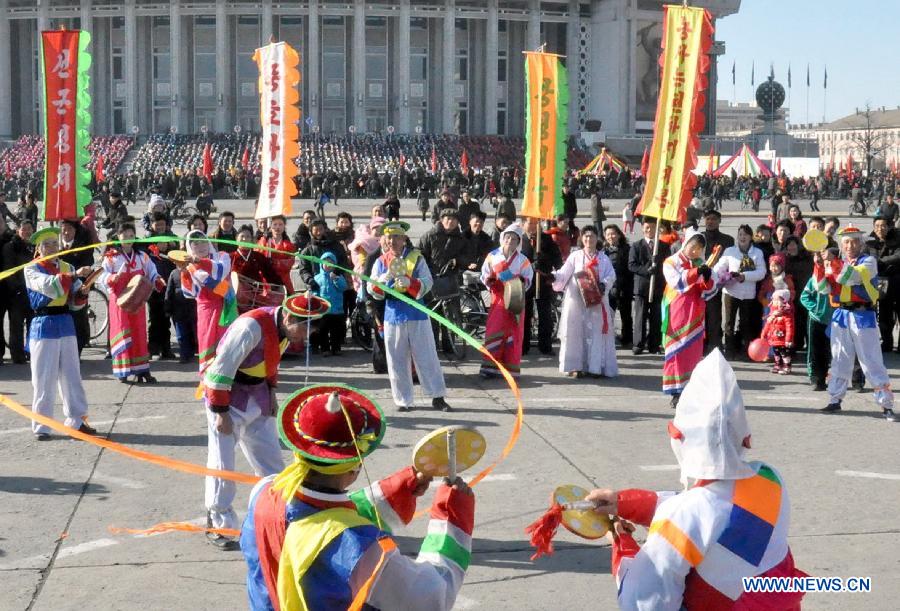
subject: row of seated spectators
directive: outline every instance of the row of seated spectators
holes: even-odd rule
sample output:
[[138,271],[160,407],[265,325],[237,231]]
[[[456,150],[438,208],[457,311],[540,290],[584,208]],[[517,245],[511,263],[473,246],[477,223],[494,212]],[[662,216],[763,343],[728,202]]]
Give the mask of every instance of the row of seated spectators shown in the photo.
[[[524,164],[525,139],[500,136],[464,136],[429,134],[419,136],[405,135],[361,134],[357,135],[306,135],[301,138],[299,156],[296,161],[301,173],[316,173],[330,171],[341,173],[364,172],[374,169],[378,173],[396,171],[402,158],[408,171],[420,166],[431,169],[433,153],[437,160],[438,171],[458,168],[464,150],[470,167],[514,167]],[[194,169],[202,167],[203,153],[206,142],[210,143],[214,169],[220,168],[229,173],[239,166],[251,173],[257,173],[260,136],[244,133],[239,134],[173,135],[153,135],[139,150],[131,169],[140,172],[164,169]],[[568,168],[581,169],[591,160],[591,153],[569,143]]]
[[[31,174],[38,174],[43,172],[44,160],[44,142],[42,136],[26,135],[20,137],[13,145],[0,151],[0,170],[6,178],[17,174],[22,170]],[[134,139],[130,136],[119,135],[117,136],[92,136],[88,147],[91,154],[91,160],[88,165],[89,169],[95,170],[99,156],[103,155],[105,173],[113,173],[134,145]]]

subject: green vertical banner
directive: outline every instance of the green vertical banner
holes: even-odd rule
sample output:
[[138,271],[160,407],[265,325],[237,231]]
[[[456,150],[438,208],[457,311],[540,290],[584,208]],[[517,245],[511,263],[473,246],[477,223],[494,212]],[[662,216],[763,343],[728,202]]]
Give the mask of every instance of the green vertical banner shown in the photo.
[[89,51],[90,35],[87,31],[67,30],[41,32],[41,63],[43,76],[45,161],[43,204],[43,219],[49,221],[81,218],[84,213],[84,207],[92,200],[88,185],[92,177],[87,166],[90,160],[90,128],[91,124],[89,82],[91,59]]
[[521,216],[552,219],[563,212],[561,188],[565,171],[567,126],[569,94],[567,75],[558,55],[540,52],[526,52],[525,72],[527,89],[526,94],[526,177]]

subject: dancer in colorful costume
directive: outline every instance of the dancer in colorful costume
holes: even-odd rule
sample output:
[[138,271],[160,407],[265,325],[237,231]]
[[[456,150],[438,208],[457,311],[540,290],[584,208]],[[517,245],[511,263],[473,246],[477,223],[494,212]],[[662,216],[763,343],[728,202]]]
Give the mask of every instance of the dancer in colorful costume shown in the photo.
[[828,413],[839,412],[853,373],[854,359],[858,358],[863,372],[874,390],[875,403],[883,410],[885,420],[896,422],[897,418],[893,411],[893,395],[889,376],[884,364],[875,309],[879,296],[876,258],[863,253],[864,235],[858,228],[849,225],[838,232],[844,259],[836,257],[832,251],[827,250],[816,254],[813,276],[818,292],[831,295],[831,301],[835,309],[832,315],[830,330],[832,359],[828,389],[830,403],[820,411]]
[[295,452],[295,462],[276,476],[263,479],[251,492],[250,509],[241,534],[241,547],[248,564],[248,593],[251,609],[290,611],[313,609],[410,609],[436,611],[452,609],[469,564],[475,505],[474,495],[461,479],[439,486],[432,504],[430,522],[417,559],[402,556],[391,536],[391,530],[409,522],[415,513],[416,497],[425,492],[431,479],[409,467],[360,491],[346,492],[358,476],[363,459],[379,446],[387,426],[382,411],[372,400],[354,389],[341,385],[311,386],[298,391],[279,409],[278,423],[282,441]]
[[[580,238],[582,248],[573,250],[561,268],[554,273],[554,291],[564,291],[562,311],[560,315],[559,335],[561,342],[559,355],[560,372],[578,378],[588,375],[592,377],[616,377],[618,373],[615,342],[615,313],[610,307],[608,293],[617,278],[611,261],[604,252],[598,249],[598,236],[596,227],[589,225],[582,228]],[[587,285],[598,290],[589,299],[599,298],[599,302],[590,306],[586,305],[580,280],[576,276],[583,272],[593,278],[587,281]]]
[[[504,300],[504,283],[518,277],[522,281],[524,293],[530,288],[533,281],[534,271],[528,258],[521,253],[522,241],[524,231],[520,225],[512,224],[500,233],[500,247],[493,250],[487,255],[481,269],[481,280],[491,291],[491,302],[485,330],[485,348],[515,377],[519,377],[524,331],[524,313],[514,314],[507,309]],[[484,378],[501,376],[500,372],[495,363],[484,356],[479,374]]]
[[237,318],[238,313],[235,293],[231,283],[231,256],[225,252],[217,252],[203,232],[193,229],[187,235],[185,241],[187,250],[191,257],[190,262],[182,268],[181,277],[182,290],[184,295],[197,301],[197,343],[199,358],[199,369],[201,376],[215,357],[217,346],[229,324]]
[[[123,383],[127,383],[129,375],[135,375],[139,383],[156,383],[156,379],[150,373],[146,304],[142,304],[135,312],[126,312],[119,307],[117,301],[120,296],[126,289],[131,278],[135,276],[145,276],[153,285],[155,290],[161,292],[165,290],[166,280],[159,275],[155,266],[146,252],[135,250],[132,243],[124,243],[117,247],[108,249],[104,255],[102,266],[104,272],[100,279],[109,288],[109,329],[113,374]],[[135,229],[132,223],[123,223],[117,230],[118,240],[126,241],[135,239]]]
[[[385,300],[384,338],[389,376],[393,400],[399,411],[408,411],[414,407],[414,392],[412,376],[413,362],[420,382],[426,394],[432,397],[432,408],[452,411],[445,399],[446,389],[443,373],[438,358],[429,318],[424,312],[386,293],[377,285],[370,282],[366,285],[374,299]],[[420,252],[409,245],[406,233],[409,229],[409,224],[401,221],[391,221],[378,228],[379,235],[388,237],[390,249],[378,258],[373,265],[371,277],[421,303],[432,286],[432,276],[425,261]]]
[[[612,537],[612,570],[618,585],[618,602],[621,609],[694,610],[769,609],[787,611],[799,610],[802,593],[745,593],[742,579],[750,577],[806,577],[796,567],[787,541],[790,517],[790,502],[781,476],[774,468],[762,462],[746,462],[744,455],[751,439],[742,397],[733,371],[717,348],[696,367],[668,428],[672,448],[680,466],[683,493],[630,489],[615,491],[604,489],[592,491],[586,499],[595,502],[597,512],[614,515],[624,520],[615,524],[617,535]],[[645,544],[640,548],[630,534],[635,523],[650,528]]]
[[671,407],[675,407],[695,365],[702,359],[705,329],[705,312],[706,300],[715,292],[715,283],[712,277],[712,269],[701,259],[705,246],[705,238],[700,232],[687,236],[681,250],[664,260],[663,271],[666,282],[662,305],[662,329],[664,345],[663,392],[672,396]]
[[[61,394],[66,425],[93,436],[97,431],[85,423],[88,406],[82,382],[75,327],[71,311],[84,307],[87,299],[76,294],[82,283],[79,277],[91,272],[89,267],[75,268],[61,259],[54,258],[28,265],[23,271],[29,303],[36,314],[31,321],[29,333],[33,395],[32,411],[48,417],[53,417],[57,386]],[[49,227],[34,233],[31,239],[36,248],[36,257],[53,256],[59,251],[59,228]],[[31,429],[38,441],[50,440],[49,428],[33,420]]]
[[[318,318],[328,311],[328,302],[301,294],[288,297],[282,306],[275,308],[258,308],[241,315],[227,330],[220,343],[215,358],[206,370],[203,379],[208,425],[208,468],[233,471],[235,467],[235,446],[239,443],[255,474],[263,476],[279,472],[284,467],[274,421],[277,404],[275,393],[281,356],[288,343],[305,340],[310,319]],[[207,527],[237,529],[237,517],[232,506],[235,495],[235,482],[213,477],[206,477]],[[234,541],[223,536],[210,534],[210,542],[223,549],[233,548]]]

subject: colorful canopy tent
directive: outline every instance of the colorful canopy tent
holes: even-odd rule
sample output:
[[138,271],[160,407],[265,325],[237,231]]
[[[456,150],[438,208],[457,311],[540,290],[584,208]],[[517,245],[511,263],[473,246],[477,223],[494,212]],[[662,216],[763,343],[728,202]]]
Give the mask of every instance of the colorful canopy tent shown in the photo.
[[622,161],[607,151],[608,150],[604,147],[597,156],[588,163],[589,164],[578,173],[583,174],[599,174],[605,171],[609,171],[613,170],[620,172],[627,170],[628,166]]
[[760,176],[769,177],[773,175],[772,171],[754,154],[747,144],[743,144],[742,148],[715,170],[714,175],[717,177],[733,171],[739,176],[751,176],[756,177]]

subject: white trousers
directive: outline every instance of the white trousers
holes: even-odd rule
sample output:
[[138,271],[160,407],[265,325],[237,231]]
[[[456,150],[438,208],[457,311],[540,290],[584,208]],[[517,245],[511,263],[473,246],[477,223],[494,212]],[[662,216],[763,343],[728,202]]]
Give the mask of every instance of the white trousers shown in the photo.
[[[87,401],[81,378],[76,336],[69,336],[55,339],[35,339],[30,342],[31,361],[30,365],[34,397],[32,407],[33,412],[52,418],[56,400],[57,386],[61,395],[66,425],[76,429],[80,427],[87,412]],[[32,420],[32,429],[34,433],[50,433],[50,428]]]
[[[245,412],[230,408],[229,413],[233,422],[233,434],[223,435],[217,431],[215,425],[216,415],[207,409],[208,429],[208,468],[235,471],[235,447],[238,443],[256,475],[263,476],[279,473],[284,467],[276,428],[275,417],[261,417],[259,406],[251,399]],[[205,484],[205,503],[214,528],[239,529],[239,522],[233,507],[236,490],[235,482],[214,477],[207,477]]]
[[436,349],[430,319],[419,321],[410,321],[400,324],[384,323],[384,336],[386,357],[393,400],[397,406],[410,407],[414,405],[414,391],[411,365],[414,361],[419,381],[426,394],[432,397],[444,397],[446,393],[445,382]]
[[876,404],[883,409],[893,409],[893,395],[890,385],[890,378],[884,365],[878,328],[859,328],[855,317],[851,315],[847,319],[848,328],[842,328],[834,322],[830,325],[832,358],[828,390],[829,395],[832,402],[843,400],[851,380],[855,357],[858,357],[863,372],[869,383],[873,387]]

